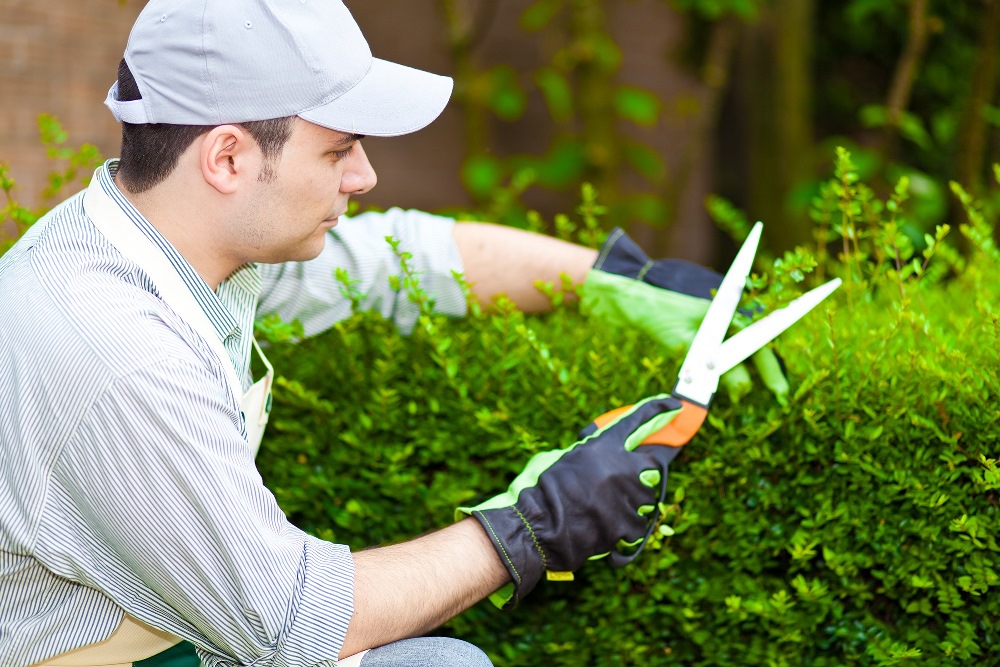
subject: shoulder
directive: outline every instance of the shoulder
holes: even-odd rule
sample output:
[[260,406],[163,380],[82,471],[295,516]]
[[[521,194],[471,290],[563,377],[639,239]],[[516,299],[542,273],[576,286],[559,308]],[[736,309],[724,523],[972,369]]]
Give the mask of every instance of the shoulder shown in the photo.
[[123,257],[88,221],[82,209],[82,198],[76,195],[37,223],[0,264],[0,328],[13,356],[37,358],[38,365],[50,373],[60,374],[60,367],[70,367],[107,380],[172,357],[197,361],[211,360],[203,340],[162,301],[147,274],[134,263]]
[[217,405],[227,432],[240,431],[232,425],[239,415],[217,361],[205,342],[156,295],[149,279],[138,267],[124,260],[86,221],[72,199],[41,221],[7,254],[0,258],[0,393],[4,398],[4,418],[0,420],[0,456],[19,472],[14,491],[24,502],[0,512],[2,523],[11,518],[7,511],[33,511],[43,503],[48,473],[74,435],[85,431],[114,434],[143,421],[137,410],[112,421],[93,416],[95,407],[111,401],[123,405],[122,395],[145,400],[166,396],[183,406],[174,412],[191,411],[191,402],[209,397],[212,405]]

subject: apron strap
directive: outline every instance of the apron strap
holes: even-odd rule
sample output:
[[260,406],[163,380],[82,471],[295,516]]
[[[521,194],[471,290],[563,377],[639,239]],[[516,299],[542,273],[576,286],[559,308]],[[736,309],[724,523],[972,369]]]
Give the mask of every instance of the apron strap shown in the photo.
[[175,312],[198,332],[219,358],[234,396],[238,400],[243,394],[242,383],[238,377],[230,357],[206,315],[163,252],[147,238],[103,190],[96,172],[84,198],[84,208],[91,222],[121,254],[139,266],[149,275],[163,299]]

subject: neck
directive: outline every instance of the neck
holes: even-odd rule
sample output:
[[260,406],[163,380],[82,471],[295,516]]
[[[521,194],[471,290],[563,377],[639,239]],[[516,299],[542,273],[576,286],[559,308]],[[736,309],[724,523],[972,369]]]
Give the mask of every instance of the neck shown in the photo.
[[223,223],[218,215],[219,202],[202,201],[203,197],[199,197],[196,187],[187,187],[183,184],[170,179],[138,194],[130,192],[116,175],[115,184],[121,192],[135,207],[171,244],[214,292],[219,284],[240,267],[244,262],[227,256],[217,237],[217,231]]

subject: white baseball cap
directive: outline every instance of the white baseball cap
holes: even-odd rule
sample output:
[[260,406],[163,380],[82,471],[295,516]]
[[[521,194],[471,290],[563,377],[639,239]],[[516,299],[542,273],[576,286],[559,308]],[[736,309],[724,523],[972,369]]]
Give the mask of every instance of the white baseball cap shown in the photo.
[[117,81],[110,89],[105,103],[119,121],[136,124],[153,123],[209,125],[265,120],[295,115],[328,129],[373,136],[394,136],[416,131],[433,121],[446,106],[453,87],[452,79],[375,58],[343,0],[151,0],[141,12],[130,34],[124,57],[141,94],[141,100],[119,101]]

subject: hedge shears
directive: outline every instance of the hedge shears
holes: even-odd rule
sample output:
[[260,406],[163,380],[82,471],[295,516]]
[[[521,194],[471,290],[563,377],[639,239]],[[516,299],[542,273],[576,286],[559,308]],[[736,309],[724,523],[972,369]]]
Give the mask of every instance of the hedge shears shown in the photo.
[[[757,221],[722,281],[691,343],[671,394],[683,404],[681,412],[665,427],[643,440],[642,444],[653,444],[681,447],[693,438],[706,418],[708,408],[718,388],[721,376],[759,350],[800,319],[839,287],[841,279],[834,279],[800,296],[784,307],[751,324],[725,341],[725,336],[737,311],[759,242],[763,225]],[[625,406],[603,414],[594,421],[599,429],[633,406]]]
[[[834,279],[802,295],[788,304],[744,328],[729,338],[725,337],[735,315],[758,247],[763,225],[759,221],[752,229],[718,288],[692,341],[680,369],[677,381],[671,393],[682,405],[680,411],[669,424],[644,439],[641,445],[663,445],[679,449],[693,438],[703,424],[722,375],[765,346],[830,295],[841,283],[840,279]],[[633,406],[625,406],[606,413],[594,420],[594,425],[600,429]],[[637,551],[629,555],[612,552],[612,561],[622,565],[638,555]]]

